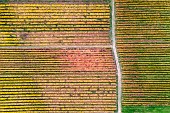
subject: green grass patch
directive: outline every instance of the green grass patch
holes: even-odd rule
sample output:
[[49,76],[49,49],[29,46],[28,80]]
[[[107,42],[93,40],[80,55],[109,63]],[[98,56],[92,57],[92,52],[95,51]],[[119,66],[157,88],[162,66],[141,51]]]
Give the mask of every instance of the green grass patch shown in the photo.
[[170,109],[170,106],[123,106],[122,111],[122,113],[169,113]]

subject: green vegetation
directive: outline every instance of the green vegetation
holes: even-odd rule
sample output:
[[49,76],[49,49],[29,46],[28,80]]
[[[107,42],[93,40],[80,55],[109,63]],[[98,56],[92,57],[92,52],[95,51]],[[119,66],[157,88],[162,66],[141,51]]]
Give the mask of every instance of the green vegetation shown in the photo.
[[0,4],[2,1],[2,3],[6,3],[10,0],[0,0]]
[[170,109],[170,106],[124,106],[122,112],[125,113],[169,113]]

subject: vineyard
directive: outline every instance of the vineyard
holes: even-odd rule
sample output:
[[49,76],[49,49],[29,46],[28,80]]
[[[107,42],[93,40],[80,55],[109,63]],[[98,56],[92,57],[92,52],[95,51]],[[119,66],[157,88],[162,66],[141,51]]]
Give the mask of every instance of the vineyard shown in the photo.
[[135,1],[131,0],[116,0],[115,7],[116,5],[116,28],[117,46],[119,54],[122,67],[122,112],[125,113],[169,113],[170,109],[170,53],[170,44],[169,31],[170,27],[169,22],[169,16],[170,18],[169,12],[170,2],[166,0],[157,0],[153,1],[149,0],[148,1],[138,0]]
[[52,1],[48,2],[42,1],[43,2],[31,1],[27,2],[11,0],[3,1],[0,5],[0,64],[0,112],[5,113],[42,113],[103,113],[111,113],[117,110],[116,105],[117,100],[116,87],[116,67],[112,53],[111,45],[110,16],[111,9],[108,1],[100,0],[102,1],[96,0],[90,2],[78,0],[73,2],[59,0],[58,2]]
[[[170,109],[170,41],[169,10],[170,2],[167,0],[116,0],[112,1],[110,0],[36,0],[0,0],[0,91],[0,113],[91,113],[112,113],[116,112],[120,113],[120,109],[124,113],[169,113]],[[121,69],[119,74],[119,63]],[[114,48],[114,42],[117,46]]]

